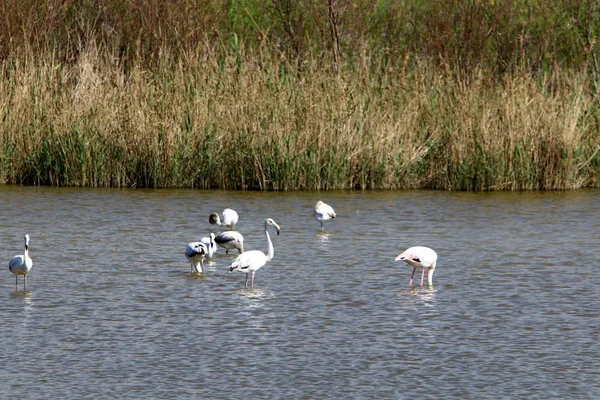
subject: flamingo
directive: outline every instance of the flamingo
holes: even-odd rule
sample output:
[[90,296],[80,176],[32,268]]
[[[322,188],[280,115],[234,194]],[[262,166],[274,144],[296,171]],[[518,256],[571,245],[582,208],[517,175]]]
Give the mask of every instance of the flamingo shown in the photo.
[[321,201],[318,201],[315,206],[314,211],[314,215],[317,220],[321,222],[321,231],[323,231],[323,222],[336,217],[336,214],[333,208],[327,204]]
[[267,229],[269,225],[273,226],[276,230],[278,236],[280,232],[280,227],[273,219],[267,218],[264,223],[264,230],[268,245],[268,254],[265,255],[264,252],[257,250],[253,250],[242,253],[237,258],[230,266],[229,272],[235,271],[246,272],[245,287],[247,289],[248,273],[252,274],[251,286],[253,289],[254,278],[255,272],[262,267],[274,257],[274,248],[269,234]]
[[205,244],[201,242],[192,242],[187,245],[185,252],[186,258],[190,261],[191,265],[191,272],[204,273],[204,267],[203,262],[208,251],[208,250]]
[[215,240],[216,244],[225,249],[227,255],[229,250],[237,249],[241,255],[244,251],[243,245],[244,239],[242,234],[236,231],[225,231],[220,233],[215,236]]
[[210,224],[215,224],[221,226],[227,226],[233,230],[238,221],[238,215],[236,211],[232,209],[227,208],[222,211],[221,216],[217,213],[211,213],[209,216],[209,220]]
[[33,265],[32,259],[28,256],[28,250],[30,237],[27,233],[24,237],[25,244],[24,247],[24,255],[17,255],[10,259],[9,264],[9,271],[15,275],[16,279],[16,287],[18,287],[18,276],[23,274],[24,278],[24,290],[26,290],[26,280],[27,276]]
[[214,233],[211,233],[209,237],[202,237],[200,241],[206,245],[207,249],[206,257],[208,260],[212,260],[213,256],[217,250],[217,246],[215,241],[215,237]]
[[417,246],[407,249],[396,257],[394,261],[404,261],[409,265],[413,267],[413,271],[410,279],[409,286],[412,286],[414,275],[417,268],[422,268],[421,286],[423,286],[424,274],[426,268],[428,271],[428,286],[432,286],[432,277],[436,267],[437,255],[435,251],[428,247]]

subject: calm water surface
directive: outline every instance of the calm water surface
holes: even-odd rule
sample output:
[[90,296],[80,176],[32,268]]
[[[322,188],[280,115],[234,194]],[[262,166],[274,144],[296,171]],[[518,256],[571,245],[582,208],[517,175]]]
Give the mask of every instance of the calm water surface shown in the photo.
[[[0,299],[1,314],[0,391],[2,398],[56,399],[147,398],[467,398],[600,398],[600,301],[599,254],[600,191],[551,193],[341,192],[281,193],[64,189],[3,186],[0,190]],[[245,235],[246,249],[268,249],[262,228],[265,217],[272,217],[282,226],[281,236],[272,235],[276,252],[272,262],[257,272],[254,290],[243,289],[244,274],[227,272],[235,256],[219,251],[204,277],[192,276],[183,252],[186,244],[212,232],[208,214],[231,206],[241,215],[237,228]],[[411,269],[393,258],[412,245],[428,245],[440,255],[432,288],[408,288]],[[12,256],[23,252],[23,234],[31,234],[30,254],[34,261],[26,292],[16,286],[6,264]],[[322,235],[311,209],[319,198],[331,204],[339,214]]]

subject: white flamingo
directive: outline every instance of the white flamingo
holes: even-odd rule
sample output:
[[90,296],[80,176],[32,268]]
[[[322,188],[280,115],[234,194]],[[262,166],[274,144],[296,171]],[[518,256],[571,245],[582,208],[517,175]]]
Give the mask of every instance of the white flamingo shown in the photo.
[[318,201],[315,206],[314,211],[314,215],[316,219],[320,222],[321,226],[321,231],[323,231],[323,222],[332,219],[336,217],[336,213],[332,207],[322,201]]
[[216,252],[217,250],[217,246],[215,241],[215,237],[214,233],[211,233],[209,237],[203,237],[199,240],[203,243],[204,243],[207,248],[207,252],[206,257],[208,260],[212,260],[213,256]]
[[209,216],[209,220],[210,224],[215,224],[221,226],[228,226],[232,230],[233,230],[238,221],[238,213],[232,209],[227,208],[222,211],[221,216],[217,213],[211,213]]
[[26,290],[26,280],[27,276],[33,265],[32,259],[29,257],[28,252],[30,238],[27,233],[24,237],[25,244],[24,247],[24,255],[17,255],[10,259],[9,264],[9,271],[15,275],[16,279],[16,287],[18,287],[18,276],[23,274],[24,278],[24,290]]
[[246,273],[245,286],[247,289],[248,273],[252,273],[252,278],[251,287],[253,287],[255,272],[262,267],[274,257],[274,248],[269,234],[267,229],[269,225],[273,226],[276,230],[278,236],[280,232],[280,227],[273,219],[269,218],[265,220],[264,227],[265,236],[266,236],[268,244],[268,254],[265,255],[264,252],[257,250],[253,250],[242,253],[237,258],[230,266],[229,272],[237,271]]
[[431,286],[433,274],[435,270],[437,258],[436,252],[431,248],[420,246],[416,246],[408,249],[403,252],[396,257],[394,261],[404,261],[409,265],[413,267],[413,271],[410,279],[409,286],[412,286],[414,275],[417,268],[422,268],[421,286],[423,286],[425,268],[428,272],[427,281],[428,279],[428,285]]
[[187,245],[185,252],[186,258],[190,261],[191,265],[191,273],[204,273],[204,266],[203,262],[207,254],[208,250],[205,244],[201,242],[192,242]]
[[244,239],[241,233],[234,231],[225,231],[220,233],[215,236],[215,240],[216,244],[225,249],[227,255],[229,250],[237,249],[241,255],[244,251]]

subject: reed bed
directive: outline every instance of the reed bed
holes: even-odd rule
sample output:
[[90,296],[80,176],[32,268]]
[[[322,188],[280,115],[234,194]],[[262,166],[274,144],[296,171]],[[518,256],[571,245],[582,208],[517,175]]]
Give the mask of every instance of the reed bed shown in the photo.
[[588,68],[554,68],[547,72],[515,67],[496,76],[490,67],[469,67],[467,76],[461,68],[413,52],[396,62],[390,62],[390,52],[361,50],[349,58],[334,52],[305,51],[300,58],[273,49],[269,41],[254,46],[238,39],[214,40],[206,36],[192,48],[181,50],[165,44],[148,64],[116,56],[113,48],[93,39],[81,40],[69,60],[56,46],[9,52],[0,65],[0,182],[7,184],[108,187],[169,187],[274,190],[381,189],[426,188],[452,190],[518,190],[569,189],[600,186],[599,94]]

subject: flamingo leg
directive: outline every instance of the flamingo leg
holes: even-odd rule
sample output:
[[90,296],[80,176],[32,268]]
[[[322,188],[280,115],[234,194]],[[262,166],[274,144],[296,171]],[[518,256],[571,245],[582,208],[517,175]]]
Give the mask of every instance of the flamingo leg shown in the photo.
[[424,276],[425,268],[422,268],[422,275],[421,279],[420,286],[423,286]]
[[254,279],[255,271],[253,271],[252,274],[252,278],[251,287],[253,288],[254,283]]
[[245,288],[249,287],[247,286],[248,278],[248,273],[246,273],[245,286]]
[[416,269],[417,268],[414,268],[412,273],[411,276],[409,283],[409,286],[412,286],[412,284],[414,276]]
[[15,285],[16,289],[17,291],[18,289],[18,277],[19,276],[15,275],[16,283]]
[[26,292],[27,282],[26,284],[27,280],[27,275],[24,275],[24,289]]
[[323,228],[323,221],[320,221],[321,225],[321,231],[325,230]]

